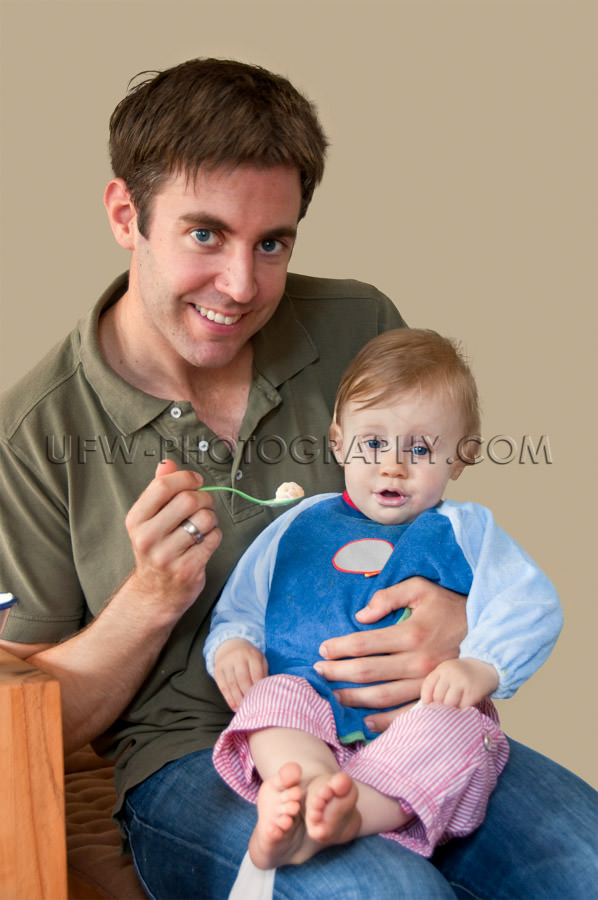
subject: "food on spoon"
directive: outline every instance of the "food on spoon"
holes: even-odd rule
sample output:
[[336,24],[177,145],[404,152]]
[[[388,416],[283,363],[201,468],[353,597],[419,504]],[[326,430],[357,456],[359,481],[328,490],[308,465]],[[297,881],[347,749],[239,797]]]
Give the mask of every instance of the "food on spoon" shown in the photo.
[[304,491],[301,486],[294,482],[285,482],[278,487],[275,496],[276,501],[297,498],[304,496]]

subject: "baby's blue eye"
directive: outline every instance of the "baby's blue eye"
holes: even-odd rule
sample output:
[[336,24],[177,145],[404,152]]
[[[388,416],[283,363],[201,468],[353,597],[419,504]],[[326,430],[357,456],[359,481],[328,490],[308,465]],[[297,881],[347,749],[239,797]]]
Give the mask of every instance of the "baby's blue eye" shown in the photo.
[[414,456],[418,456],[422,457],[427,455],[429,452],[429,448],[422,445],[418,445],[411,448],[410,451]]
[[364,443],[368,449],[380,450],[385,448],[387,443],[384,439],[378,438],[367,439]]

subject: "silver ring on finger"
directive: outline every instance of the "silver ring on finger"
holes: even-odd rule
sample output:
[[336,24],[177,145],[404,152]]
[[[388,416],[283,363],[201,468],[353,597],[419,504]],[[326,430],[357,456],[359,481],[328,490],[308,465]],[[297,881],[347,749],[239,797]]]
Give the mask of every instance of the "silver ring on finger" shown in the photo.
[[189,519],[185,519],[181,524],[181,526],[193,539],[195,543],[200,543],[203,539],[203,535],[194,523]]

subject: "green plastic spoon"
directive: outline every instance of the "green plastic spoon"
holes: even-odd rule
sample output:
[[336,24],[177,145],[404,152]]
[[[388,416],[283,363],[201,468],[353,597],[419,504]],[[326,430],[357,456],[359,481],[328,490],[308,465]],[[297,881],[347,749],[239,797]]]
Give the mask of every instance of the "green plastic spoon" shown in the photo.
[[274,507],[286,505],[296,502],[304,497],[301,496],[281,499],[271,499],[265,500],[256,498],[232,487],[220,486],[204,486],[196,490],[200,492],[216,492],[220,491],[233,493],[247,500],[263,506]]

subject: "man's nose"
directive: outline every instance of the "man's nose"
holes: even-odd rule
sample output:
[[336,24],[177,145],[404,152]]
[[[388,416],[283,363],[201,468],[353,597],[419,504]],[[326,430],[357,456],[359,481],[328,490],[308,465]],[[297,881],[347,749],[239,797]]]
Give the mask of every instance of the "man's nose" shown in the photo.
[[226,255],[223,261],[223,267],[215,282],[216,288],[222,293],[227,295],[237,303],[246,303],[252,300],[257,292],[257,285],[255,275],[255,263],[253,249],[236,248]]

